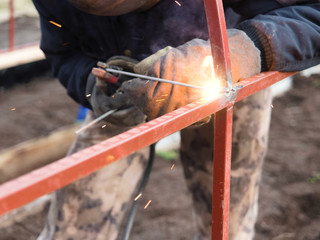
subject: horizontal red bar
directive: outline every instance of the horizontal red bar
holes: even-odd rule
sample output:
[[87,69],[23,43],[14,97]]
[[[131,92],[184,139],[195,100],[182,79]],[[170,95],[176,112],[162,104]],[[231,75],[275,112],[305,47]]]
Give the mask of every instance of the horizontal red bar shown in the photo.
[[[0,185],[0,215],[26,204],[43,195],[52,192],[101,168],[113,162],[161,139],[194,123],[199,120],[220,110],[231,104],[223,93],[219,98],[213,101],[205,103],[193,103],[165,115],[114,137],[43,167],[6,183]],[[241,86],[235,97],[236,102],[276,82],[293,74],[294,73],[285,73],[271,72],[269,73],[264,73],[243,81],[236,85],[235,87]]]

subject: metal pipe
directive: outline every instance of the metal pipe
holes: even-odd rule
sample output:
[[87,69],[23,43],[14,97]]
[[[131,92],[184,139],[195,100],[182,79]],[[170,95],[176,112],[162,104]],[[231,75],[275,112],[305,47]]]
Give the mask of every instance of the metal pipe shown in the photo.
[[194,88],[199,89],[200,89],[204,90],[205,88],[203,87],[190,84],[183,83],[179,82],[177,82],[170,80],[159,78],[148,76],[143,75],[129,72],[124,71],[120,70],[118,70],[110,68],[105,68],[105,70],[109,72],[121,74],[138,78],[145,79],[149,80],[162,82],[172,84],[177,85]]

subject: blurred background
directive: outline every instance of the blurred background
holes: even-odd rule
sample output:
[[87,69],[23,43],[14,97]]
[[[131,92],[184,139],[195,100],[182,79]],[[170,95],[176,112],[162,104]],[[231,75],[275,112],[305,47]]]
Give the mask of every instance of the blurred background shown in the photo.
[[[10,0],[0,0],[0,179],[1,183],[63,157],[74,138],[74,131],[82,120],[83,109],[66,95],[66,91],[51,74],[49,62],[45,60],[39,48],[39,43],[41,36],[38,15],[30,0],[14,0],[14,13],[13,17],[14,25],[14,47],[10,41],[10,4]],[[273,86],[274,100],[272,106],[272,118],[268,153],[264,166],[259,204],[259,213],[256,240],[320,240],[320,234],[320,93],[320,71],[319,66],[300,73]],[[152,173],[141,203],[133,229],[132,240],[162,239],[173,240],[191,239],[195,230],[192,220],[192,204],[184,180],[178,152],[179,140],[179,132],[161,141],[157,146],[157,155]],[[33,203],[0,217],[0,240],[19,239],[35,239],[43,226],[50,198],[46,195]],[[147,209],[142,208],[149,200],[153,201]]]

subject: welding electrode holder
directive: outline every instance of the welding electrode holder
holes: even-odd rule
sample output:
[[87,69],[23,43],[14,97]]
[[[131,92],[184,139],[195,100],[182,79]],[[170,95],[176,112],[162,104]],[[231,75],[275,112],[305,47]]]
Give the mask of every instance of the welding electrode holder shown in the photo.
[[110,83],[115,85],[120,88],[121,84],[119,81],[119,77],[116,76],[108,72],[103,69],[98,67],[94,67],[91,72],[93,75],[99,78],[104,80],[108,83]]

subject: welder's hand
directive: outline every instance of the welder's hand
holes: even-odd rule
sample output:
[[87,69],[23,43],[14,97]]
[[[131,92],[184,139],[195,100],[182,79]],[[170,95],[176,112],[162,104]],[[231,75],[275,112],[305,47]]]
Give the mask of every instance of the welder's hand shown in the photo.
[[[203,86],[203,82],[212,80],[212,64],[210,64],[211,50],[209,41],[194,39],[179,47],[170,49],[163,56],[156,60],[146,73],[147,75],[190,84],[194,85]],[[165,83],[149,81],[138,79],[134,79],[123,83],[121,89],[130,99],[138,107],[147,115],[149,119],[153,119],[187,104],[200,98],[202,90]],[[242,78],[250,77],[260,72],[260,53],[253,43],[242,30],[230,29],[228,32],[230,53],[232,66],[233,80],[235,82]],[[209,61],[203,61],[209,56]]]
[[[118,86],[110,83],[106,82],[106,80],[95,76],[91,73],[88,78],[87,83],[86,92],[93,111],[97,117],[111,110],[117,109],[117,111],[113,113],[103,120],[109,123],[120,126],[135,126],[145,121],[145,116],[136,106],[132,104],[125,94],[118,90]],[[133,60],[128,61],[128,58],[120,56],[122,57],[114,57],[107,61],[108,66],[113,67],[118,67],[123,70],[129,71],[133,71],[133,68],[137,61]],[[120,75],[119,78],[118,85],[128,80],[127,76]]]
[[[153,55],[141,62],[153,63],[151,64],[145,64],[150,66],[148,70],[140,71],[147,75],[195,85],[199,85],[203,79],[209,79],[212,72],[210,66],[206,67],[202,67],[203,61],[206,56],[211,55],[209,44],[205,41],[199,39],[195,39],[177,48],[172,48],[159,58],[155,59]],[[143,80],[137,78],[126,82],[121,86],[120,90],[124,92],[136,106],[142,110],[147,115],[150,120],[174,110],[200,98],[201,96],[201,90],[198,89],[158,82]],[[154,54],[158,55],[159,53]]]

